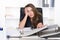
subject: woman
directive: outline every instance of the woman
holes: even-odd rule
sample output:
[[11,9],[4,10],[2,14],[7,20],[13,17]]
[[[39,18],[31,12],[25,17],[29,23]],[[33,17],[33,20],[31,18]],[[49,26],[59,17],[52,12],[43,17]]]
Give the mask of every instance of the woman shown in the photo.
[[42,21],[42,17],[41,13],[39,13],[33,4],[30,4],[26,5],[24,9],[25,15],[23,19],[23,21],[22,19],[20,23],[19,24],[19,28],[22,29],[23,29],[26,23],[28,17],[29,17],[32,25],[32,28],[42,28],[44,26],[42,22],[43,20]]

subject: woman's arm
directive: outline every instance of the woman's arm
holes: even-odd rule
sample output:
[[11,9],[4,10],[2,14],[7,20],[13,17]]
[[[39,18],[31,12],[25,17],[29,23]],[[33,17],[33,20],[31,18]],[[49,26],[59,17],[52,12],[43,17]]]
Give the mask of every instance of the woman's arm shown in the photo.
[[24,28],[28,15],[25,15],[25,16],[21,22],[19,22],[19,28],[22,29]]
[[21,22],[19,24],[19,28],[22,29],[24,28],[27,18],[29,13],[27,12],[27,8],[23,9],[25,10],[25,16]]

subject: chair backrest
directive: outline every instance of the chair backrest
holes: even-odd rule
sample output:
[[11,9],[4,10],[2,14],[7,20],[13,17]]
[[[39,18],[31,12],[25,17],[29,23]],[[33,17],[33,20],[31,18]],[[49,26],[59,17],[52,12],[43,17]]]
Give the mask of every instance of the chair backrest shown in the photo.
[[[24,7],[23,7],[21,8],[20,9],[20,22],[24,17]],[[28,17],[26,24],[25,23],[25,27],[30,27],[30,23],[29,25],[30,22]],[[41,13],[42,13],[42,8],[35,8]],[[43,13],[42,15],[42,21],[43,19]],[[43,21],[42,22],[43,24]]]

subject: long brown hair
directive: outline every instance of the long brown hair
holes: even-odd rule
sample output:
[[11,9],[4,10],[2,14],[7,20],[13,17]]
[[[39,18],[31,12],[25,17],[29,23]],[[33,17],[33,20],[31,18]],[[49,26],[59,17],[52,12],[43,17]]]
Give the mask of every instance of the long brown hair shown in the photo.
[[[31,7],[33,12],[34,12],[34,17],[32,18],[32,22],[31,22],[33,26],[33,28],[36,28],[38,23],[38,20],[40,20],[38,17],[42,16],[40,12],[38,12],[38,11],[33,4],[29,4],[25,6],[25,9],[26,7]],[[38,19],[38,20],[37,19]]]

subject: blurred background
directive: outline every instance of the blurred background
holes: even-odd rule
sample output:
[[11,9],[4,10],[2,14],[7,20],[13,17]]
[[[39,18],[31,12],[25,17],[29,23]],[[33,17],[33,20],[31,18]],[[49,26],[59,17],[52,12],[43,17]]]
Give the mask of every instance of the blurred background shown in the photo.
[[[14,34],[14,35],[20,35],[16,31],[18,30],[15,30],[18,27],[18,24],[19,24],[19,19],[20,19],[20,8],[23,7],[29,3],[31,3],[35,5],[35,7],[42,8],[43,9],[42,11],[43,11],[43,22],[44,22],[44,24],[47,24],[48,25],[58,24],[60,26],[60,19],[59,18],[60,18],[60,5],[59,5],[60,1],[59,0],[0,0],[0,27],[2,27],[3,28],[3,31],[0,31],[0,35],[2,35],[0,37],[2,40],[7,40],[6,37],[7,34],[11,34],[11,33],[8,33],[8,31],[13,30],[12,32],[14,32],[12,35]],[[10,29],[10,30],[7,29]],[[8,31],[7,30],[8,30]],[[17,33],[17,34],[16,34]],[[4,38],[4,39],[3,39]]]

